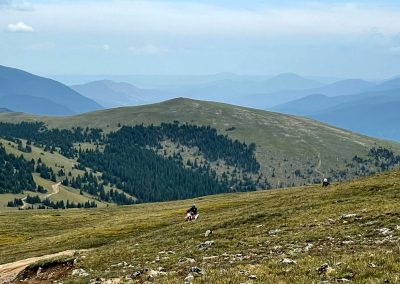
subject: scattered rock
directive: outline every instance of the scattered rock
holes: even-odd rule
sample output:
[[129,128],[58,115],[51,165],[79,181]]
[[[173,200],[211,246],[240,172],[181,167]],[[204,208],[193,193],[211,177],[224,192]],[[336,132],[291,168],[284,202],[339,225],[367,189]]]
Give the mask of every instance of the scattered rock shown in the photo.
[[377,231],[382,235],[386,235],[390,233],[392,231],[388,228],[379,228],[381,229],[376,229],[376,231]]
[[205,237],[209,237],[212,233],[213,234],[212,230],[207,230],[205,233]]
[[255,275],[250,275],[248,278],[252,280],[256,280],[257,278],[257,276]]
[[341,283],[347,282],[351,282],[351,280],[346,278],[336,278],[335,281]]
[[207,241],[203,243],[202,242],[199,246],[198,244],[198,249],[201,250],[205,250],[212,246],[214,243],[214,241]]
[[202,269],[196,266],[192,267],[189,270],[189,274],[193,275],[195,277],[201,276],[203,273]]
[[354,213],[349,213],[351,214],[343,214],[341,215],[341,219],[348,219],[353,218],[358,216],[358,215]]
[[206,256],[202,258],[204,259],[202,260],[209,260],[216,259],[219,257],[217,256]]
[[194,276],[192,274],[188,274],[188,276],[184,279],[185,283],[192,283],[194,280]]
[[195,263],[196,261],[196,260],[192,258],[188,258],[184,257],[178,260],[180,261],[177,261],[181,264],[186,263]]
[[250,272],[245,270],[241,270],[240,269],[239,274],[244,275],[248,275],[249,273]]
[[141,271],[137,271],[135,272],[134,272],[131,274],[131,278],[134,279],[139,277],[142,273]]
[[149,278],[153,278],[163,275],[167,274],[166,273],[161,271],[158,271],[150,269],[151,270],[149,270],[145,273],[147,274]]
[[331,225],[335,223],[335,220],[329,218],[329,220],[328,218],[325,222],[326,225]]
[[282,263],[287,264],[294,264],[298,263],[294,260],[287,258],[285,258],[281,260]]
[[269,230],[268,233],[270,235],[275,235],[280,232],[282,231],[279,229],[272,229],[274,230]]
[[325,263],[323,264],[319,267],[317,269],[318,274],[320,275],[326,273],[327,269],[328,269],[329,265],[328,263]]
[[373,263],[372,263],[368,263],[368,267],[373,268],[379,267],[375,264]]
[[89,276],[89,272],[88,274],[84,269],[79,268],[81,269],[74,269],[72,272],[72,276],[86,277]]
[[303,249],[304,252],[308,252],[313,246],[313,244],[312,243],[308,243]]

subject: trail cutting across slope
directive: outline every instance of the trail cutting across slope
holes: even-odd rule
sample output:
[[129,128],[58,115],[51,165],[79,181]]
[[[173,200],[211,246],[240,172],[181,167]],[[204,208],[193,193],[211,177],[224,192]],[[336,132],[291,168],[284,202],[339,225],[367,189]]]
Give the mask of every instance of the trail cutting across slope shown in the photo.
[[[60,192],[60,188],[61,182],[59,182],[57,183],[52,185],[53,192],[46,195],[45,198],[49,198],[51,196],[59,193]],[[25,197],[21,199],[23,203],[23,205],[19,208],[22,209],[27,209],[29,205],[26,201],[27,197]]]
[[0,283],[7,284],[12,282],[18,274],[30,265],[35,263],[39,261],[47,260],[58,257],[71,257],[78,253],[86,251],[86,250],[69,250],[63,251],[58,253],[45,255],[38,257],[34,257],[6,264],[0,265]]
[[59,182],[57,183],[52,185],[53,192],[47,195],[46,194],[46,198],[48,198],[53,195],[58,194],[60,192],[60,188],[61,182]]

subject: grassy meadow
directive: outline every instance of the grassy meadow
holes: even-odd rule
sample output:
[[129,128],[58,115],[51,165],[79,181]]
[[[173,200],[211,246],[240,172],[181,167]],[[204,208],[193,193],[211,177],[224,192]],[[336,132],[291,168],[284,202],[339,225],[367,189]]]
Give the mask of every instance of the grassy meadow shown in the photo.
[[[87,209],[0,212],[0,264],[22,259],[72,249],[91,249],[76,263],[75,268],[81,268],[88,272],[89,276],[64,275],[63,283],[85,283],[114,279],[115,283],[143,283],[148,280],[152,283],[183,283],[192,266],[200,268],[202,273],[195,273],[193,283],[319,283],[351,282],[356,283],[398,283],[400,279],[400,210],[398,204],[400,196],[400,171],[393,171],[375,176],[333,185],[327,188],[315,186],[201,197],[193,200]],[[196,222],[183,223],[184,212],[193,202],[199,207],[200,217]],[[152,272],[152,276],[144,273],[136,278],[131,273],[145,270]],[[206,237],[206,230],[211,230],[212,234]]]

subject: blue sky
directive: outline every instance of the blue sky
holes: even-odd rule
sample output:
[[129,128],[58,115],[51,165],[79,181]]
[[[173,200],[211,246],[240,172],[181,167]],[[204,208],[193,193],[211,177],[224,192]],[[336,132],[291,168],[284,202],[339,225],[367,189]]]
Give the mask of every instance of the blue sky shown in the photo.
[[320,76],[377,79],[394,76],[400,74],[400,1],[230,1],[226,0],[212,1],[177,0],[173,1],[88,1],[8,1],[0,0],[0,64],[23,69],[43,75],[70,74],[108,74],[113,75],[136,74],[210,74],[222,72],[231,72],[241,74],[275,74],[286,72]]

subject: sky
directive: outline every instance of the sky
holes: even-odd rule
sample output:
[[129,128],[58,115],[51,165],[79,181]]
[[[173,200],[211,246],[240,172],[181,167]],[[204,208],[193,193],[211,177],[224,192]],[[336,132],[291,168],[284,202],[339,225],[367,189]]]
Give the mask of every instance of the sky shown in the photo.
[[303,75],[349,78],[381,79],[400,75],[400,1],[381,0],[377,1],[298,1],[222,0],[212,1],[178,0],[172,1],[84,0],[24,1],[0,0],[0,64],[43,75],[83,75],[98,74],[121,75],[133,74],[190,75],[230,72],[240,74],[267,75],[292,72]]

